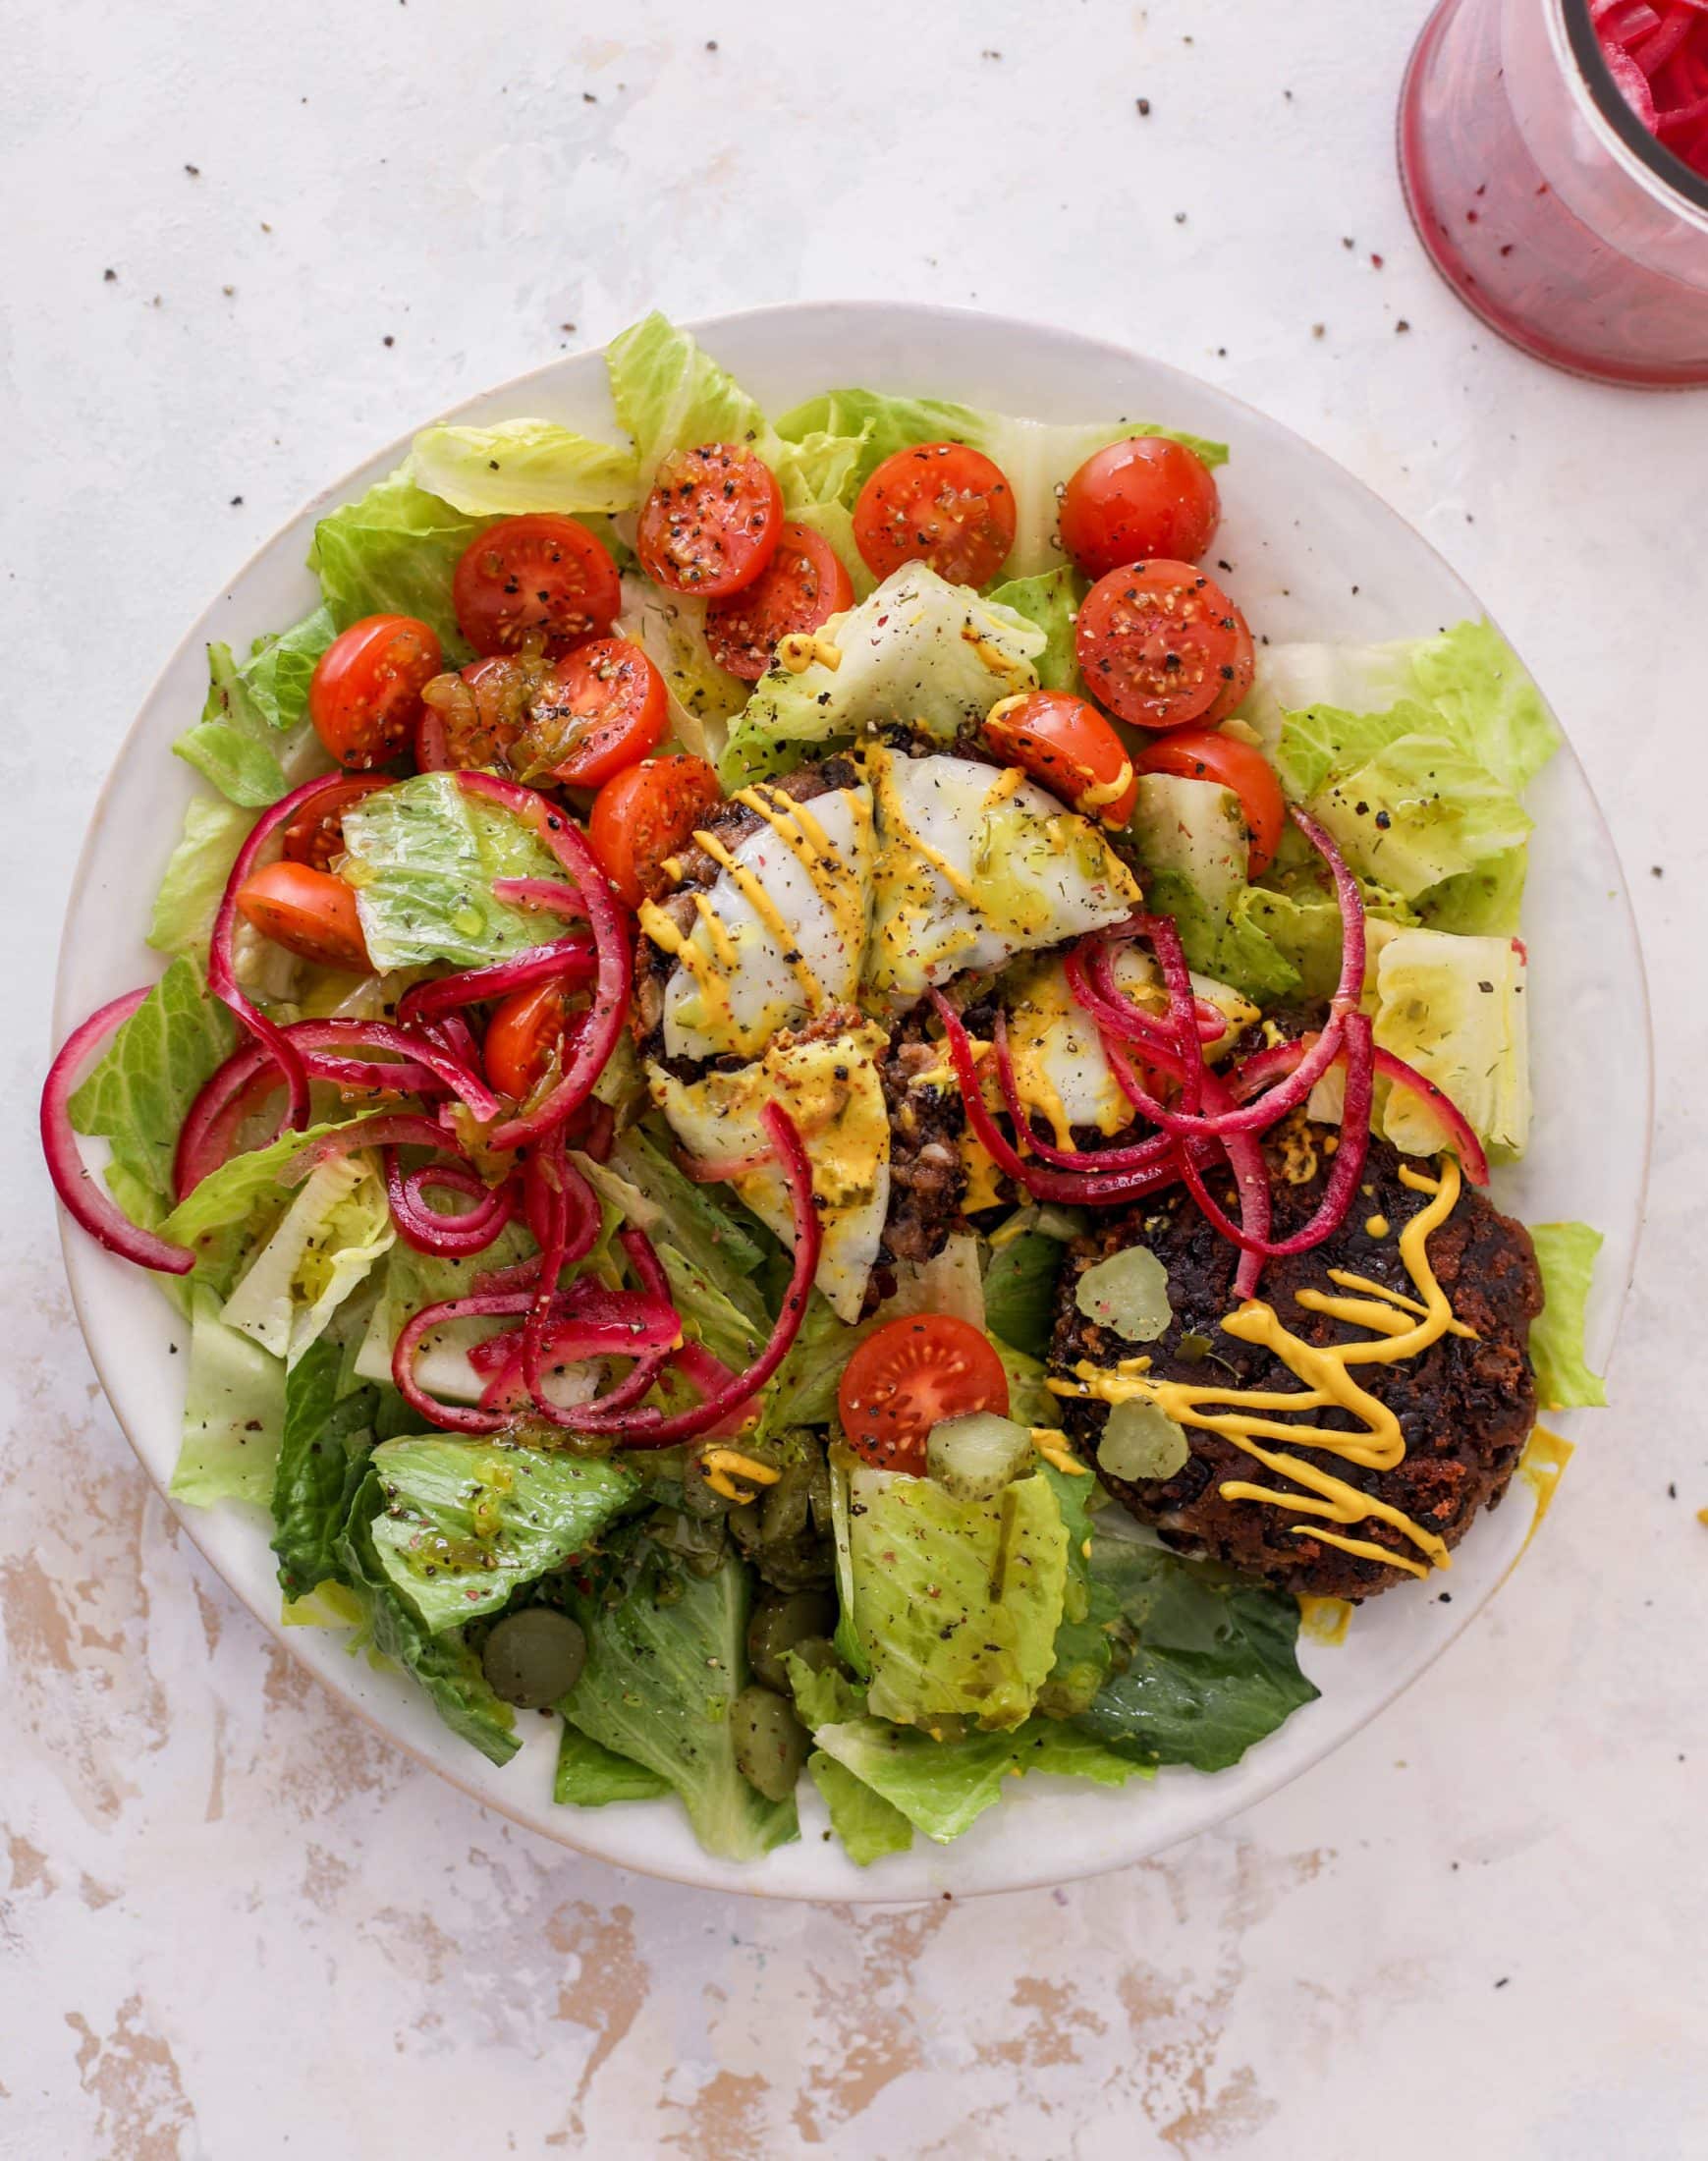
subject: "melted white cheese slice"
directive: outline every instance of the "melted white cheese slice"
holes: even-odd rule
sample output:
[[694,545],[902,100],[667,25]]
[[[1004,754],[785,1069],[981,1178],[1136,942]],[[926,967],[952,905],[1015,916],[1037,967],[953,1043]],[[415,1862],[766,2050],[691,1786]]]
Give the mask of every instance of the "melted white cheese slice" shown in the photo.
[[667,1055],[697,1060],[725,1054],[756,1058],[779,1030],[797,1026],[854,999],[867,936],[873,855],[871,792],[865,785],[820,795],[803,805],[761,784],[737,798],[761,817],[757,828],[722,854],[729,859],[712,887],[695,901],[699,915],[686,939],[656,908],[642,909],[641,928],[679,961],[664,990],[664,1042]]
[[[890,1193],[890,1126],[878,1066],[888,1038],[877,1025],[851,1017],[849,1025],[834,1035],[799,1043],[787,1035],[769,1045],[762,1058],[736,1071],[714,1070],[687,1084],[655,1063],[647,1071],[652,1096],[688,1152],[703,1161],[747,1158],[770,1145],[761,1113],[775,1100],[796,1120],[810,1163],[823,1244],[815,1283],[842,1320],[857,1320],[887,1219]],[[731,1181],[737,1195],[787,1243],[793,1218],[786,1181],[769,1162]]]
[[[1058,1146],[1073,1146],[1072,1128],[1087,1127],[1111,1136],[1131,1121],[1132,1109],[1110,1069],[1095,1025],[1074,1000],[1059,958],[1018,962],[1004,978],[1009,1039],[1018,1091],[1028,1110],[1041,1119]],[[1115,954],[1114,972],[1121,989],[1140,1011],[1166,1021],[1169,1001],[1155,961],[1138,946],[1125,946]],[[1219,1009],[1229,1024],[1224,1035],[1204,1048],[1213,1059],[1238,1030],[1256,1019],[1259,1010],[1228,985],[1192,973],[1194,995]]]
[[994,969],[1016,952],[1050,946],[1122,918],[1140,903],[1139,886],[1097,826],[1014,770],[996,768],[942,753],[912,759],[874,748],[864,761],[873,786],[878,844],[873,879],[873,922],[865,977],[868,1004],[886,1011],[905,1010],[930,986],[965,970]]

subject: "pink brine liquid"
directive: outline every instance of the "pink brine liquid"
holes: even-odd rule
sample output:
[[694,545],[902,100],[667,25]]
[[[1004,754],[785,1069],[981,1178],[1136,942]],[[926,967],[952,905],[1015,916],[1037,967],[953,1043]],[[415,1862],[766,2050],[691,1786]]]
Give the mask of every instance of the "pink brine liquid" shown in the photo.
[[1512,343],[1559,366],[1604,380],[1654,387],[1708,383],[1708,191],[1699,206],[1619,139],[1596,107],[1565,32],[1564,11],[1585,0],[1444,0],[1425,27],[1407,69],[1400,109],[1399,149],[1402,177],[1414,222],[1432,259],[1468,305]]

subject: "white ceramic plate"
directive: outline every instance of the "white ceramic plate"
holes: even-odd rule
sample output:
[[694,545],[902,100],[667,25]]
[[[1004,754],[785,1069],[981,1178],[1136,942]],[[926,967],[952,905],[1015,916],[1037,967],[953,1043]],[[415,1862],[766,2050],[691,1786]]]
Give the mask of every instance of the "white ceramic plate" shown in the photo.
[[[331,1690],[418,1758],[497,1809],[564,1845],[666,1879],[775,1896],[869,1902],[981,1893],[1065,1880],[1131,1862],[1196,1832],[1277,1789],[1344,1741],[1413,1680],[1470,1621],[1512,1569],[1533,1524],[1535,1496],[1519,1478],[1501,1509],[1478,1524],[1456,1557],[1449,1605],[1430,1586],[1393,1591],[1358,1616],[1342,1645],[1302,1644],[1302,1659],[1323,1694],[1231,1770],[1210,1778],[1182,1769],[1116,1794],[1044,1778],[1025,1781],[950,1848],[926,1843],[862,1872],[828,1839],[818,1798],[802,1782],[802,1840],[747,1866],[702,1855],[673,1801],[578,1811],[551,1802],[556,1723],[523,1717],[526,1745],[500,1770],[445,1731],[413,1684],[345,1655],[340,1632],[278,1628],[279,1596],[261,1517],[234,1506],[184,1515],[187,1529],[234,1591]],[[1235,566],[1230,582],[1256,632],[1272,637],[1363,639],[1418,635],[1481,610],[1480,603],[1415,531],[1321,452],[1251,409],[1156,361],[1074,334],[965,311],[877,304],[788,305],[702,325],[705,344],[772,413],[838,383],[859,382],[1058,420],[1133,416],[1228,440],[1234,457],[1219,476],[1226,516],[1217,551]],[[1636,935],[1618,859],[1580,766],[1567,748],[1535,788],[1528,931],[1537,1125],[1527,1161],[1496,1176],[1498,1201],[1527,1220],[1584,1217],[1607,1233],[1588,1332],[1594,1363],[1605,1364],[1629,1278],[1644,1195],[1650,1121],[1649,1026]],[[97,803],[66,924],[54,1018],[60,1037],[93,1007],[158,970],[139,934],[194,778],[168,747],[203,701],[207,639],[236,644],[299,619],[317,598],[303,562],[315,518],[395,467],[407,436],[311,502],[251,560],[184,638],[141,709]],[[176,1322],[149,1281],[67,1225],[64,1244],[74,1299],[103,1387],[141,1463],[164,1492],[178,1448],[185,1365],[165,1349]],[[537,414],[614,437],[601,355],[585,352],[471,400],[448,417],[475,421]],[[1583,1014],[1595,1014],[1595,1040],[1623,1045],[1587,1087]]]

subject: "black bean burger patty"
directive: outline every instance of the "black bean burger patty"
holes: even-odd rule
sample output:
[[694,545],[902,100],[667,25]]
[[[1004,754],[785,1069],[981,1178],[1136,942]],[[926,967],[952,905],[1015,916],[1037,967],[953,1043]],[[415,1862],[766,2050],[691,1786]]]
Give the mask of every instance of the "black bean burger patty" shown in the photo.
[[[1450,1333],[1410,1360],[1353,1368],[1359,1383],[1397,1414],[1407,1450],[1400,1466],[1382,1472],[1301,1446],[1301,1458],[1393,1506],[1453,1547],[1481,1509],[1499,1502],[1534,1422],[1537,1402],[1527,1335],[1543,1300],[1529,1233],[1468,1187],[1427,1244],[1427,1257],[1459,1319],[1477,1332],[1475,1340]],[[1223,1334],[1218,1323],[1237,1306],[1232,1285],[1239,1252],[1207,1223],[1183,1188],[1102,1220],[1071,1247],[1062,1273],[1050,1369],[1065,1378],[1080,1358],[1104,1365],[1148,1351],[1156,1377],[1229,1389],[1296,1390],[1304,1385],[1266,1348]],[[1221,1435],[1186,1427],[1192,1455],[1167,1481],[1131,1483],[1098,1472],[1111,1493],[1179,1551],[1207,1555],[1286,1591],[1361,1600],[1410,1577],[1288,1527],[1306,1517],[1266,1503],[1221,1498],[1221,1484],[1234,1478],[1280,1487],[1288,1484]],[[1358,1192],[1341,1230],[1313,1250],[1267,1263],[1259,1290],[1292,1332],[1313,1345],[1350,1340],[1367,1334],[1297,1305],[1293,1293],[1307,1286],[1333,1293],[1327,1271],[1337,1266],[1413,1296],[1398,1235],[1431,1197],[1401,1183],[1397,1150],[1373,1139]],[[1077,1279],[1091,1264],[1132,1245],[1146,1245],[1167,1267],[1173,1320],[1157,1344],[1135,1345],[1084,1318],[1074,1302]],[[1324,1130],[1296,1121],[1271,1155],[1276,1237],[1301,1227],[1319,1202],[1327,1164]],[[1108,1408],[1095,1400],[1061,1398],[1064,1425],[1093,1455]],[[1418,1558],[1416,1549],[1389,1524],[1368,1520],[1330,1528]],[[1359,1432],[1361,1420],[1332,1406],[1284,1420]],[[1212,1190],[1234,1214],[1231,1181],[1210,1179]],[[1375,1218],[1387,1219],[1384,1236],[1366,1229]]]

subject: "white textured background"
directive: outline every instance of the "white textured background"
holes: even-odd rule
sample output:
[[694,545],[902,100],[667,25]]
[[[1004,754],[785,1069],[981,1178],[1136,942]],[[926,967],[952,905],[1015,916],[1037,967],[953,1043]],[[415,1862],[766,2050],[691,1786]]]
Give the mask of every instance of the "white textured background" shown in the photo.
[[[9,120],[0,135],[6,694],[0,736],[12,1023],[5,1031],[5,1463],[0,1478],[0,2154],[23,2157],[653,2156],[1254,2157],[1348,2154],[1660,2161],[1708,2155],[1706,1893],[1708,1454],[1701,1410],[1704,1003],[1708,401],[1609,392],[1553,375],[1495,345],[1439,286],[1410,237],[1392,169],[1393,110],[1414,1],[817,4],[635,0],[621,10],[452,0],[17,2],[6,32]],[[1517,1579],[1427,1679],[1360,1740],[1264,1807],[1165,1860],[1065,1891],[865,1914],[735,1902],[614,1875],[484,1814],[316,1695],[176,1534],[99,1399],[69,1310],[30,1125],[68,869],[99,780],[158,662],[223,577],[318,484],[436,408],[661,305],[684,317],[769,300],[896,294],[1047,317],[1138,345],[1260,404],[1343,460],[1425,530],[1497,610],[1572,731],[1632,874],[1658,1006],[1661,1092],[1652,1216],[1606,1413]]]

